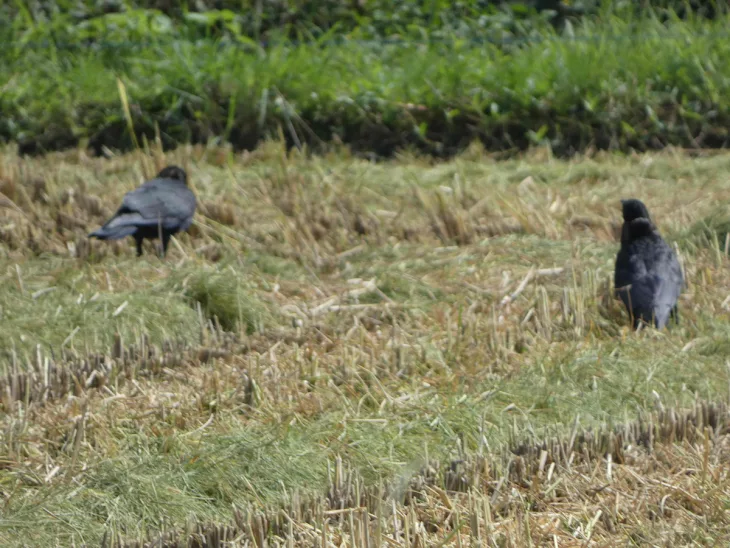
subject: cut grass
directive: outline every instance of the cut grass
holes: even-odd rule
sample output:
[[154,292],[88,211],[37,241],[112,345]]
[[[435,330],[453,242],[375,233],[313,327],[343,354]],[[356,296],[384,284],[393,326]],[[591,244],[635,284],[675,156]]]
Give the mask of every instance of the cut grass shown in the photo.
[[272,315],[267,309],[266,304],[257,299],[250,288],[251,282],[245,279],[246,270],[242,273],[232,265],[226,266],[222,265],[214,269],[195,269],[186,273],[175,273],[183,279],[174,286],[176,291],[188,298],[193,306],[200,306],[201,310],[208,320],[212,321],[225,331],[234,331],[238,329],[251,333],[256,330],[263,330],[265,325],[272,323]]
[[730,251],[730,208],[725,204],[719,205],[704,218],[698,221],[686,230],[686,237],[693,244],[722,251],[726,256]]
[[201,330],[195,310],[186,304],[179,294],[168,289],[163,291],[139,279],[133,281],[126,278],[123,262],[106,279],[104,267],[79,267],[66,261],[48,257],[16,267],[9,263],[4,264],[2,282],[4,289],[0,294],[3,323],[5,327],[0,335],[0,345],[7,354],[12,348],[28,350],[40,343],[46,352],[63,348],[88,352],[90,348],[110,348],[115,333],[146,333],[156,341],[167,339],[191,339]]
[[[279,512],[296,496],[322,502],[338,459],[368,493],[383,481],[401,513],[407,484],[428,466],[481,457],[509,460],[510,448],[554,435],[569,438],[577,417],[580,428],[622,424],[655,409],[692,407],[697,400],[721,400],[727,397],[727,256],[695,243],[684,233],[730,197],[729,155],[691,159],[678,152],[623,158],[611,155],[571,161],[545,160],[543,151],[505,162],[495,163],[476,147],[449,163],[435,165],[413,157],[376,165],[344,154],[308,159],[274,142],[250,154],[236,155],[215,148],[185,147],[156,160],[186,165],[202,207],[190,232],[179,236],[163,262],[150,253],[135,259],[132,242],[83,244],[86,235],[152,165],[142,152],[101,161],[73,151],[24,161],[8,151],[0,159],[5,186],[15,189],[0,262],[2,315],[10,321],[1,341],[20,357],[0,356],[4,364],[0,485],[5,495],[0,542],[5,546],[99,543],[105,533],[128,541],[162,529],[182,531],[192,523],[233,524],[232,508]],[[682,325],[669,331],[631,333],[625,311],[609,296],[621,197],[643,198],[663,234],[680,248],[689,283],[680,303]],[[725,518],[708,508],[694,511],[705,521],[679,520],[680,532],[642,514],[628,527],[597,519],[592,534],[615,544],[661,532],[678,542],[726,531]],[[541,504],[567,521],[554,532],[559,536],[594,518],[540,494],[509,495],[519,482],[502,486],[506,499],[493,509],[500,532],[520,505]],[[75,375],[68,392],[28,399],[19,379],[42,392],[47,362]],[[70,344],[78,356],[102,354],[96,381],[75,361],[64,362],[58,347],[80,325]],[[130,352],[115,358],[116,333],[128,344],[156,346],[152,358]],[[440,510],[427,494],[419,509],[421,522],[436,523]],[[430,531],[440,543],[458,528],[450,520]],[[694,447],[670,446],[666,451],[692,463]],[[463,227],[446,235],[439,227],[461,218]],[[723,437],[713,438],[712,454],[723,455]],[[37,178],[45,180],[44,197],[32,193]],[[726,490],[720,486],[711,507],[719,509]],[[497,474],[486,494],[496,500]],[[618,477],[632,473],[615,463]],[[592,478],[581,493],[599,487]],[[627,498],[641,489],[625,486]],[[330,527],[344,525],[332,514]],[[330,509],[341,499],[330,494]],[[353,220],[366,219],[367,231]]]

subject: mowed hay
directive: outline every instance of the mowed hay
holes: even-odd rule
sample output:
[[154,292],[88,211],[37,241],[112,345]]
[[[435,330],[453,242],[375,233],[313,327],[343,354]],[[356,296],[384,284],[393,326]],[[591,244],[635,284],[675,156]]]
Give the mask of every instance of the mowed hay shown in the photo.
[[[365,487],[362,479],[337,458],[330,470],[328,496],[320,500],[302,500],[295,494],[278,510],[235,509],[229,525],[192,525],[185,530],[150,535],[147,540],[129,541],[105,540],[102,546],[147,547],[156,546],[311,546],[320,543],[353,546],[475,545],[484,546],[562,545],[569,546],[625,542],[679,545],[710,540],[714,534],[730,535],[730,522],[724,509],[729,495],[725,461],[730,455],[728,432],[730,418],[726,405],[698,403],[692,412],[669,410],[611,430],[573,432],[571,436],[535,446],[515,448],[498,460],[484,456],[454,461],[445,466],[433,461],[408,478],[406,489],[399,491],[396,484]],[[706,528],[700,516],[710,517],[714,527]]]
[[[727,156],[691,159],[676,151],[648,156],[553,160],[540,151],[497,163],[476,146],[462,157],[436,164],[412,157],[376,164],[341,154],[313,158],[271,143],[253,152],[234,156],[229,150],[201,146],[97,159],[77,151],[26,160],[8,152],[2,154],[6,219],[0,225],[0,250],[0,402],[0,483],[5,494],[3,546],[108,545],[225,546],[328,545],[547,545],[698,544],[725,535],[726,406],[727,390],[727,258],[720,247],[699,245],[684,233],[730,195]],[[620,197],[643,198],[668,241],[679,250],[688,283],[680,302],[681,325],[670,330],[631,332],[626,311],[611,295]],[[202,206],[190,231],[176,236],[164,261],[150,253],[136,259],[133,242],[88,242],[86,236],[156,165],[184,164]]]

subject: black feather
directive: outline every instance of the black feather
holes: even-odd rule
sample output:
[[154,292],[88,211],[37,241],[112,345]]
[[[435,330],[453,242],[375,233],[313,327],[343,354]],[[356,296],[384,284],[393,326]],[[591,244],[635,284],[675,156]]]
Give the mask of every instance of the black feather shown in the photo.
[[142,254],[142,243],[145,238],[152,239],[162,237],[162,256],[166,253],[170,237],[175,233],[186,230],[191,225],[196,208],[196,199],[193,193],[187,186],[187,177],[184,170],[176,166],[168,166],[159,172],[155,179],[146,182],[136,189],[126,194],[120,207],[112,218],[99,229],[88,235],[103,240],[113,240],[131,236],[135,238],[138,256]]
[[677,302],[684,283],[681,267],[674,251],[663,239],[652,222],[646,207],[640,200],[622,200],[624,222],[622,227],[621,246],[616,258],[614,285],[616,294],[624,303],[633,320],[634,327],[638,327],[640,320],[649,323],[660,329],[667,325],[670,316],[678,320]]

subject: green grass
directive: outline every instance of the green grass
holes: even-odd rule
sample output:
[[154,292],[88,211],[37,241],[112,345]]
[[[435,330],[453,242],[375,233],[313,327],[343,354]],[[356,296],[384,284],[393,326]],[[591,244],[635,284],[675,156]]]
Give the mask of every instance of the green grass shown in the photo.
[[210,321],[228,331],[240,329],[251,332],[273,322],[273,312],[252,294],[246,273],[224,266],[187,268],[173,273],[167,281],[154,280],[157,270],[153,265],[140,269],[136,261],[118,262],[110,279],[103,264],[81,266],[45,256],[27,265],[4,268],[3,284],[5,288],[0,297],[0,309],[6,327],[0,336],[0,346],[7,352],[14,351],[33,352],[36,344],[40,344],[46,352],[61,348],[77,351],[109,348],[117,332],[130,341],[145,333],[156,343],[168,340],[198,341],[206,322]]
[[730,48],[726,20],[661,23],[651,18],[628,21],[607,15],[604,20],[584,22],[567,35],[541,30],[541,40],[505,50],[499,46],[454,39],[429,44],[409,43],[391,45],[348,40],[336,46],[279,44],[262,51],[253,46],[237,47],[220,42],[183,40],[100,54],[92,51],[24,51],[20,57],[8,54],[0,76],[0,106],[5,114],[0,125],[0,138],[20,143],[21,150],[30,152],[81,145],[128,149],[131,143],[119,98],[117,76],[127,87],[135,131],[153,140],[157,126],[164,144],[220,139],[240,148],[250,148],[265,137],[282,133],[291,145],[303,143],[317,149],[334,140],[350,144],[353,150],[384,155],[409,147],[437,155],[448,155],[460,150],[477,137],[491,150],[515,150],[548,143],[558,155],[594,148],[651,149],[671,144],[686,147],[719,147],[727,138],[728,73],[724,61]]
[[[103,273],[66,264],[48,257],[16,270],[11,266],[3,270],[2,315],[5,326],[0,344],[7,352],[14,345],[33,346],[22,341],[31,341],[42,344],[46,349],[59,348],[65,341],[68,348],[102,347],[110,345],[115,331],[150,332],[157,338],[191,337],[199,328],[197,315],[179,296],[168,289],[161,292],[152,286],[117,289],[104,287]],[[161,315],[159,310],[168,310],[177,321],[166,322],[167,314]],[[48,324],[55,326],[51,333],[47,329]],[[118,268],[123,272],[126,266],[119,263]]]

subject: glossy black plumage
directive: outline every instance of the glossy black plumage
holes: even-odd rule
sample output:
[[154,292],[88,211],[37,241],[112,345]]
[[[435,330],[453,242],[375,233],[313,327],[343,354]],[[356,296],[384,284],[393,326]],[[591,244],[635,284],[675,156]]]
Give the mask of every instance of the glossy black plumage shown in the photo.
[[166,253],[170,237],[177,232],[184,231],[191,225],[196,208],[196,197],[187,186],[187,177],[184,170],[176,166],[167,166],[159,172],[156,177],[125,195],[121,206],[112,218],[99,229],[88,235],[103,240],[120,239],[129,236],[134,236],[138,256],[142,255],[142,243],[145,238],[150,239],[161,238],[162,256]]
[[616,258],[614,285],[616,294],[624,303],[633,321],[634,328],[638,327],[640,320],[649,323],[660,329],[667,325],[669,318],[673,317],[678,321],[677,302],[684,283],[681,267],[674,251],[662,238],[650,218],[646,206],[639,200],[622,200],[624,222],[622,227],[621,246]]

